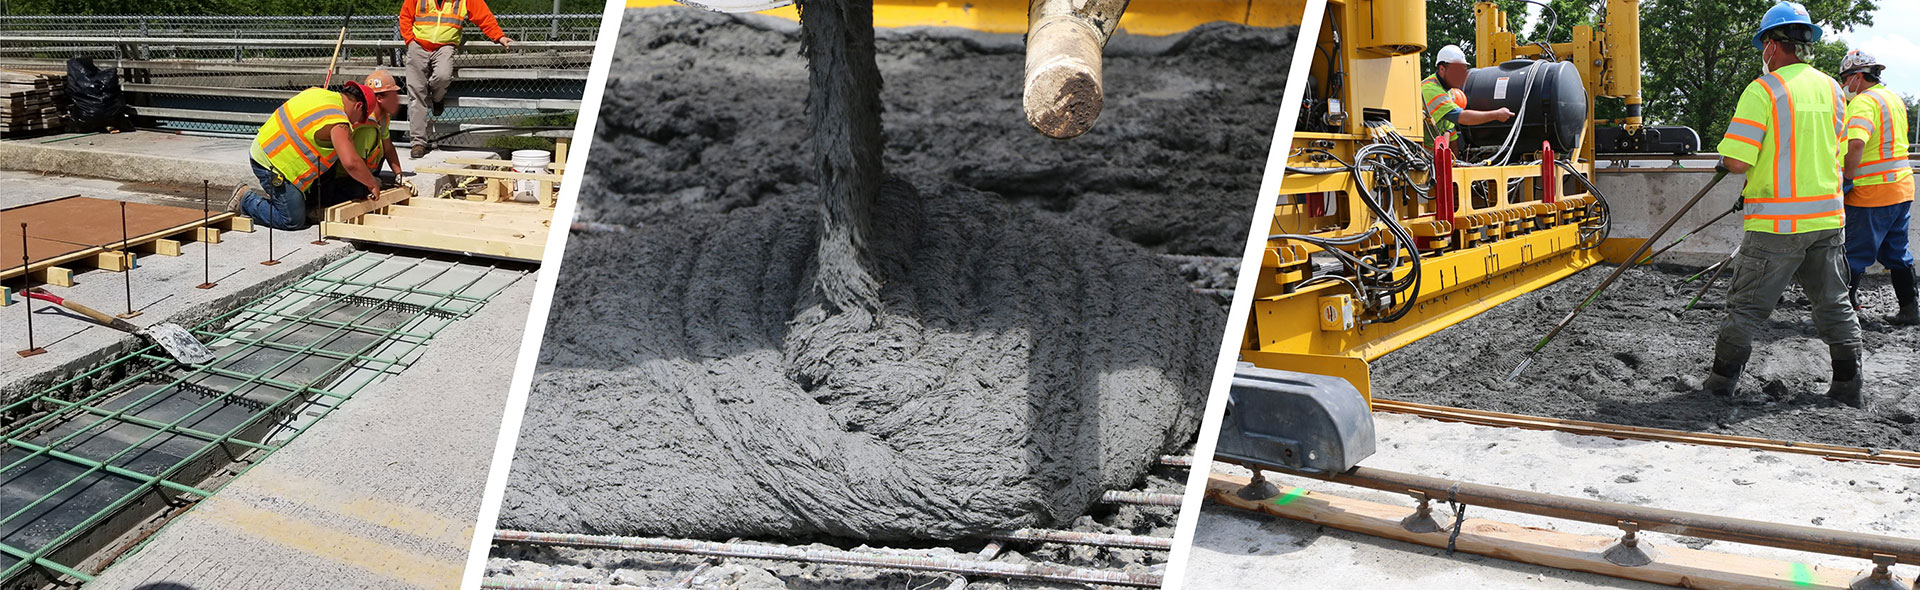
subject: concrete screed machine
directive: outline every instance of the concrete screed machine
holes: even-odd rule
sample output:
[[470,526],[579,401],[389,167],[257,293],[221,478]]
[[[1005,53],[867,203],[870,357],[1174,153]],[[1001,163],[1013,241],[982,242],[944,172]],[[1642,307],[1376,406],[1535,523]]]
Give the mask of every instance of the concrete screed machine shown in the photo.
[[[1635,241],[1608,240],[1609,206],[1591,181],[1597,154],[1687,154],[1699,149],[1699,135],[1685,127],[1652,127],[1641,124],[1638,0],[1608,0],[1598,24],[1572,27],[1571,40],[1522,42],[1508,26],[1508,14],[1488,1],[1475,5],[1477,62],[1461,87],[1469,111],[1511,110],[1509,121],[1460,127],[1465,147],[1457,154],[1434,134],[1423,107],[1421,67],[1427,44],[1426,7],[1420,0],[1327,0],[1295,129],[1259,267],[1240,357],[1217,444],[1216,458],[1262,469],[1311,473],[1345,472],[1374,451],[1369,361],[1526,293],[1598,264]],[[1624,118],[1597,122],[1592,98],[1620,99]]]

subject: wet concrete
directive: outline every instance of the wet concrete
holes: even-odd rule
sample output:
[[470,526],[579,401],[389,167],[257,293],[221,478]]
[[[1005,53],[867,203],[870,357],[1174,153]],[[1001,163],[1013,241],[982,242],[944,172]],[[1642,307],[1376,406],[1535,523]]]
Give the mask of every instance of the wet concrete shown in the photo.
[[1702,267],[1660,264],[1628,271],[1548,346],[1518,381],[1503,380],[1522,355],[1612,270],[1612,266],[1597,266],[1414,343],[1372,363],[1375,396],[1434,404],[1630,425],[1878,448],[1920,449],[1920,328],[1889,326],[1881,317],[1897,308],[1884,273],[1863,279],[1866,396],[1872,403],[1865,411],[1834,403],[1823,396],[1832,375],[1827,350],[1811,324],[1808,302],[1797,286],[1790,287],[1769,323],[1756,335],[1754,353],[1735,397],[1718,397],[1696,389],[1708,371],[1719,324],[1724,318],[1725,276],[1692,311],[1681,311],[1698,290],[1698,282],[1675,288],[1679,282]]
[[569,247],[501,517],[506,528],[699,537],[950,539],[1002,528],[1070,524],[1106,489],[1124,489],[1139,480],[1155,456],[1190,439],[1224,318],[1216,304],[1190,292],[1178,266],[1153,251],[1208,255],[1240,252],[1293,33],[1218,26],[1116,52],[1107,69],[1110,95],[1100,128],[1072,142],[1049,140],[1027,127],[1019,108],[1020,38],[925,30],[883,32],[879,41],[889,178],[875,207],[872,243],[882,305],[875,314],[813,312],[821,297],[810,289],[819,202],[803,101],[807,87],[795,29],[766,21],[663,8],[628,13],[581,202],[581,219],[639,227],[633,233],[576,235]]

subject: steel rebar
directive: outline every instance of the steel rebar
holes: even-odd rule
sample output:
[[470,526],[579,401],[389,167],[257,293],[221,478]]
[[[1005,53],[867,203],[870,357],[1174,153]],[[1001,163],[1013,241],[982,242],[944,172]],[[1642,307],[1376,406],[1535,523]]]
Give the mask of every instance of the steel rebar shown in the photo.
[[24,222],[20,224],[22,241],[22,260],[21,275],[22,283],[21,296],[23,300],[27,321],[27,348],[16,353],[22,358],[44,353],[44,349],[35,346],[33,340],[34,334],[33,325],[32,298],[25,295],[31,284],[30,274],[31,258],[28,252],[29,240],[27,234],[28,224]]
[[1184,497],[1180,494],[1173,494],[1138,491],[1127,491],[1111,490],[1105,492],[1101,499],[1101,503],[1162,506],[1177,507],[1181,505]]
[[1168,551],[1172,549],[1172,538],[1043,529],[1024,528],[1017,530],[993,534],[993,538],[1009,541],[1044,542],[1107,547],[1116,547]]
[[969,559],[876,554],[832,549],[818,549],[761,544],[729,543],[690,540],[498,530],[493,537],[496,542],[604,548],[656,552],[804,562],[915,571],[937,571],[1018,579],[1158,588],[1163,576],[1150,572],[1126,572],[1073,567],[1055,564],[995,562]]

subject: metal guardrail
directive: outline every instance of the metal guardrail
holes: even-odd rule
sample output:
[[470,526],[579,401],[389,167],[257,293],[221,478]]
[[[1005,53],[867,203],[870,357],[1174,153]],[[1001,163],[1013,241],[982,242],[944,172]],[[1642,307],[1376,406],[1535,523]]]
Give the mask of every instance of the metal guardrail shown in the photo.
[[[241,16],[63,15],[59,16],[0,16],[0,67],[64,71],[67,58],[92,57],[98,65],[118,67],[129,102],[143,118],[161,129],[249,136],[280,101],[302,89],[323,84],[342,22],[341,16]],[[489,126],[549,125],[578,110],[601,19],[600,14],[546,14],[542,15],[495,15],[504,32],[517,40],[511,52],[479,37],[471,27],[455,62],[455,77],[438,132]],[[405,51],[395,16],[356,15],[341,46],[334,83],[384,69],[405,82]],[[484,134],[466,134],[451,141],[451,145],[482,146],[490,139]]]

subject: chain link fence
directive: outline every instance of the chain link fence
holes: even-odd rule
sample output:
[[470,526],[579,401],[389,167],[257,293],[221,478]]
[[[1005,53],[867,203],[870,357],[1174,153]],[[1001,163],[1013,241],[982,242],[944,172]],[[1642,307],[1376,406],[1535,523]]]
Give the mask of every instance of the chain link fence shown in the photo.
[[[324,84],[343,24],[348,32],[340,44],[334,84],[363,77],[377,69],[386,69],[404,84],[406,55],[395,14],[366,14],[347,19],[342,16],[0,16],[0,68],[64,72],[66,59],[92,57],[99,66],[116,66],[141,125],[164,130],[250,136],[280,102],[302,89]],[[534,132],[501,128],[571,126],[576,117],[601,20],[601,14],[495,15],[505,34],[517,41],[510,51],[486,40],[472,24],[466,29],[467,40],[455,59],[456,72],[442,115],[436,118],[435,131],[444,146],[517,148],[550,145],[550,140],[520,137]],[[405,111],[395,120],[396,141],[407,139]]]

